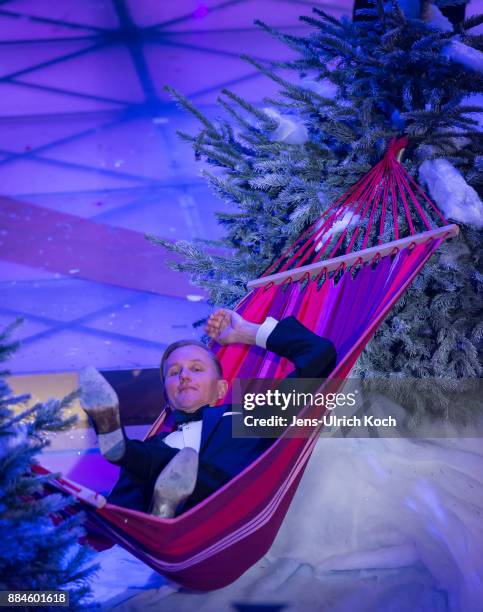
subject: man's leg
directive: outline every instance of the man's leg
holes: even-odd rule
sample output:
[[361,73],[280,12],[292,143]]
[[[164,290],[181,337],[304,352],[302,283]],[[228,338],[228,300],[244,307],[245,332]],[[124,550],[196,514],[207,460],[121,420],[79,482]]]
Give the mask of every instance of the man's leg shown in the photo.
[[180,450],[167,446],[161,439],[153,438],[146,442],[126,439],[122,429],[119,410],[119,401],[116,393],[102,375],[94,367],[86,367],[79,373],[81,393],[80,399],[82,407],[94,422],[98,437],[100,451],[107,460],[123,468],[119,479],[108,498],[110,502],[129,508],[149,512],[152,496],[153,514],[166,518],[174,516],[177,506],[188,498],[195,488],[198,463],[198,454],[192,449],[188,448]]
[[90,366],[81,370],[79,374],[79,384],[81,389],[80,402],[83,409],[93,421],[95,425],[100,450],[106,459],[115,463],[123,457],[126,447],[124,434],[122,430],[120,418],[118,397],[114,390],[94,367]]
[[158,477],[154,486],[152,502],[151,514],[164,518],[171,518],[175,516],[178,506],[187,500],[194,491],[197,481],[199,457],[197,452],[193,448],[185,447],[179,451],[163,470]]

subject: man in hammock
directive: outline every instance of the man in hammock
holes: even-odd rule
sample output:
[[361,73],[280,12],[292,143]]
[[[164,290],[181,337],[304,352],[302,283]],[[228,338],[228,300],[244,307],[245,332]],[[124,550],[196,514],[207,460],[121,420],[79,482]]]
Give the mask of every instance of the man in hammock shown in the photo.
[[[228,383],[223,378],[221,366],[215,355],[204,345],[196,341],[188,340],[171,344],[166,350],[161,361],[161,375],[168,404],[173,413],[178,429],[170,434],[162,433],[143,441],[126,439],[121,425],[117,395],[104,378],[91,366],[80,372],[81,405],[93,421],[97,431],[100,450],[106,459],[122,468],[119,479],[108,498],[114,504],[168,518],[199,503],[245,469],[273,443],[272,439],[250,438],[233,438],[232,433],[232,419],[241,417],[229,405],[215,406],[227,393]],[[234,311],[220,309],[210,316],[205,332],[220,344],[242,343],[266,348],[293,362],[295,369],[291,376],[303,378],[326,378],[335,367],[336,355],[333,343],[311,332],[291,316],[279,322],[269,316],[263,324],[251,323]]]

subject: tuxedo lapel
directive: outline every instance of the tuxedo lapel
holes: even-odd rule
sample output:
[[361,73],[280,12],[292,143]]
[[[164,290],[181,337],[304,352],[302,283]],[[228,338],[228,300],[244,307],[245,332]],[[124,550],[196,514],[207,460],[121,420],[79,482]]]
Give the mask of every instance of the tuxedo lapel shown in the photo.
[[216,407],[208,407],[203,410],[203,416],[201,437],[200,446],[200,455],[208,443],[218,424],[227,406],[223,405]]

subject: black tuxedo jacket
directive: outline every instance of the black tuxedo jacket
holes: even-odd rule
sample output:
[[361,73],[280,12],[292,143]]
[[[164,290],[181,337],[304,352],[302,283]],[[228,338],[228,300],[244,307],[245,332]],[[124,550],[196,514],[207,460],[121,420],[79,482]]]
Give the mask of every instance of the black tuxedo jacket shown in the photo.
[[[199,453],[200,461],[196,489],[183,507],[184,511],[200,502],[242,471],[266,450],[275,441],[271,439],[251,438],[232,438],[232,416],[222,416],[233,409],[229,404],[216,407],[207,407],[203,411],[201,441]],[[179,450],[170,447],[162,440],[169,434],[163,433],[144,441],[126,440],[126,451],[120,463],[122,470],[118,481],[108,498],[109,502],[126,507],[147,512],[150,505],[155,481],[160,472]],[[290,360],[296,368],[288,377],[311,378],[326,378],[335,367],[336,353],[334,346],[329,340],[320,337],[310,331],[293,317],[288,317],[278,323],[267,339],[267,349]]]

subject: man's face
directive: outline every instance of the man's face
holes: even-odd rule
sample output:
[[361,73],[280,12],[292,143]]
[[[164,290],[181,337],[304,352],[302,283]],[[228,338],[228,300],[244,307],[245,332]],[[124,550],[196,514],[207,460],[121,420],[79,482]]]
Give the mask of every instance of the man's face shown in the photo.
[[225,395],[227,388],[226,380],[220,379],[214,362],[207,350],[195,345],[189,345],[177,348],[169,356],[164,366],[165,389],[171,408],[190,413],[205,405],[214,405]]

